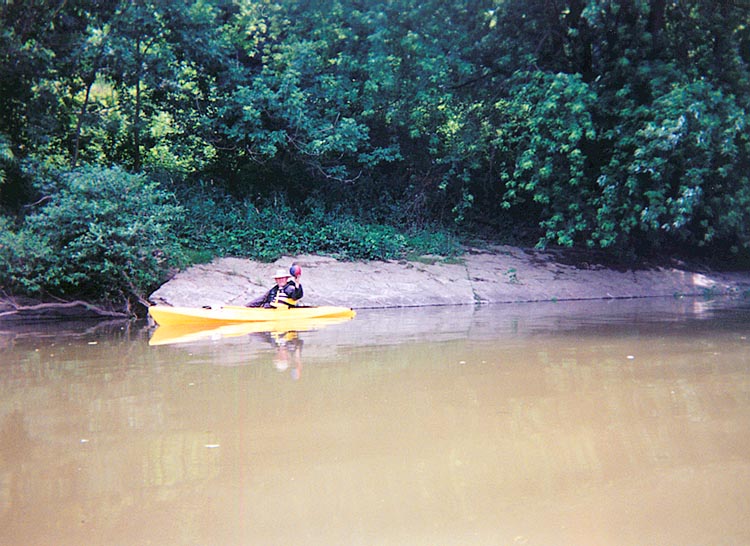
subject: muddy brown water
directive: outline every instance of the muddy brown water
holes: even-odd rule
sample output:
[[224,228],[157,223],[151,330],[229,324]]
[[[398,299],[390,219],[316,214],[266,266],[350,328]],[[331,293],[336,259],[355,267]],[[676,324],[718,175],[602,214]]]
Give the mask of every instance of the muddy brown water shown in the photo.
[[124,544],[518,545],[750,544],[750,302],[665,299],[361,311],[353,321],[295,334],[206,335],[191,342],[149,346],[152,330],[137,324],[87,324],[0,328],[0,545]]

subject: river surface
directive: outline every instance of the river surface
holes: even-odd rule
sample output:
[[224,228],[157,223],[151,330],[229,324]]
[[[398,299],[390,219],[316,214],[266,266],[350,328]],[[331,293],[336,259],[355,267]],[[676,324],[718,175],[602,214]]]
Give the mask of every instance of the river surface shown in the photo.
[[576,545],[750,545],[750,302],[657,299],[360,311],[354,320],[300,333],[194,334],[189,342],[149,345],[154,329],[134,322],[0,327],[0,545]]

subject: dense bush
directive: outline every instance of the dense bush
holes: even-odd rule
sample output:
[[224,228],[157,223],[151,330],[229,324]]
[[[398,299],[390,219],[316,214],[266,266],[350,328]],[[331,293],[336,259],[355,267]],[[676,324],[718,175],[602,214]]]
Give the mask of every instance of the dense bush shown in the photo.
[[38,295],[79,296],[97,300],[110,299],[120,301],[139,297],[163,281],[166,268],[180,258],[180,251],[170,227],[182,211],[171,196],[142,175],[131,175],[117,168],[112,169],[88,167],[50,175],[39,181],[40,190],[50,196],[37,212],[27,215],[18,229],[13,229],[8,219],[2,219],[0,241],[0,283],[9,290]]
[[6,293],[35,294],[41,293],[45,284],[47,266],[51,263],[54,253],[46,237],[37,235],[27,227],[16,229],[10,218],[0,216],[0,285]]

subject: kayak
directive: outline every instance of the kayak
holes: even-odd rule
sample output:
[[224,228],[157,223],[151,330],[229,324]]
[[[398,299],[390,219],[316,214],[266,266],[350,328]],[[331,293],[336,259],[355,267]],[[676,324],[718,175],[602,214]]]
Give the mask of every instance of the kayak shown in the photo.
[[161,305],[157,305],[149,307],[149,314],[159,326],[178,325],[204,325],[208,327],[215,325],[244,323],[275,322],[296,322],[315,319],[338,318],[353,318],[356,313],[351,308],[334,306],[289,307],[279,308],[261,308],[237,306],[227,306],[207,308],[183,307],[173,307]]
[[291,319],[287,321],[262,321],[231,323],[195,324],[196,323],[165,325],[161,325],[156,328],[149,341],[149,345],[153,346],[195,342],[205,340],[216,340],[225,338],[245,336],[249,334],[265,332],[275,333],[298,332],[318,330],[331,325],[345,322],[351,320],[351,316],[299,319]]

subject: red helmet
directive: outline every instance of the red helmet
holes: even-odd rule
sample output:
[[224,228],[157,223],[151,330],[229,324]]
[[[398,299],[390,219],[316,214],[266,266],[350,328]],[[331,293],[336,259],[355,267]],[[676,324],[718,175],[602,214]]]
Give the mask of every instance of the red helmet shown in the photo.
[[292,276],[297,277],[300,275],[302,271],[301,267],[297,264],[293,264],[290,268],[289,271]]

